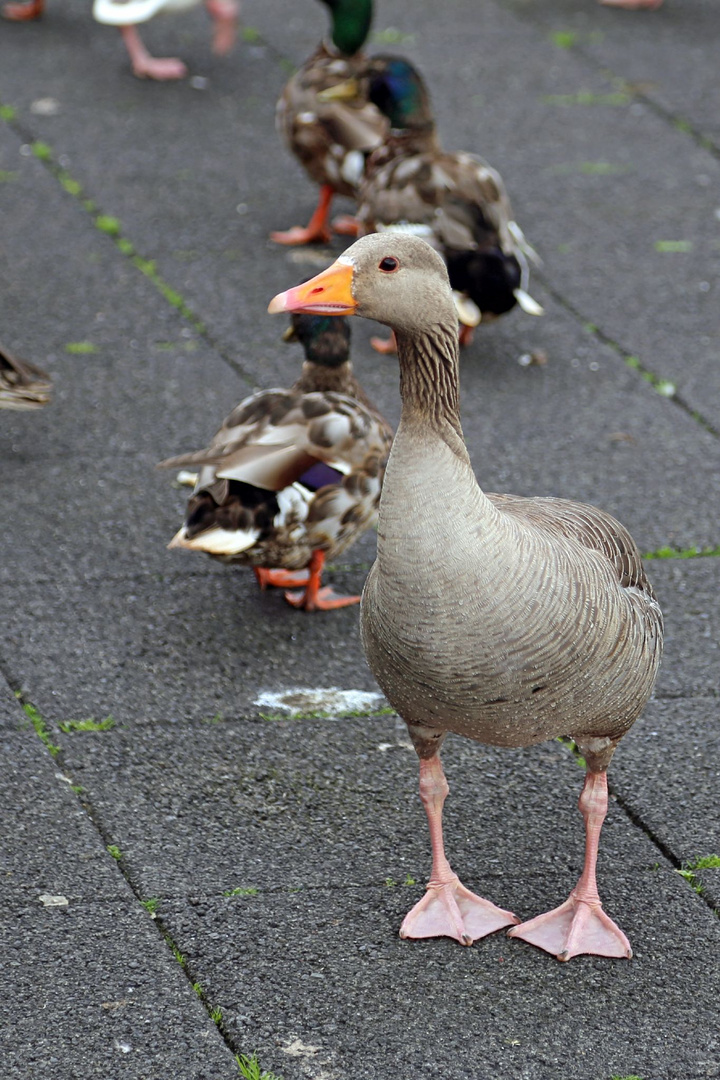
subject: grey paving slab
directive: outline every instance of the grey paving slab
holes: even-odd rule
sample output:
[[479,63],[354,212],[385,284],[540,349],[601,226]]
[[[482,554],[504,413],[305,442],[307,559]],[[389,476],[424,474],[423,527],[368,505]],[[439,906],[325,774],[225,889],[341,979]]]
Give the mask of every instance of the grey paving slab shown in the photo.
[[[125,854],[128,872],[140,895],[219,894],[237,887],[318,887],[330,881],[339,887],[412,877],[421,882],[428,871],[429,845],[424,815],[417,793],[417,763],[403,724],[392,717],[369,719],[226,722],[111,731],[93,739],[61,736],[64,768],[83,788],[103,828]],[[508,752],[453,738],[443,754],[452,795],[446,810],[446,841],[459,871],[499,890],[495,877],[514,872],[556,872],[559,890],[571,890],[582,863],[583,831],[577,804],[583,776],[565,748],[555,741],[529,750]],[[647,866],[646,837],[614,806],[603,837],[602,872],[609,880],[623,868]]]
[[720,870],[710,868],[696,871],[695,876],[697,882],[702,891],[702,896],[709,904],[713,906],[716,912],[720,912]]
[[171,1074],[213,1078],[237,1076],[234,1060],[148,914],[140,907],[61,769],[36,736],[22,710],[5,688],[0,694],[1,805],[3,826],[0,919],[4,972],[0,1000],[4,1021],[0,1031],[0,1048],[4,1076],[27,1080],[43,1075],[64,1078],[110,1077],[145,1078]]
[[[288,608],[279,590],[259,591],[251,572],[212,566],[201,559],[197,574],[179,569],[169,574],[118,578],[109,573],[77,583],[32,582],[4,590],[11,607],[5,652],[14,683],[23,686],[42,714],[51,721],[112,714],[117,720],[147,722],[200,718],[220,712],[229,717],[246,714],[260,690],[299,686],[374,689],[374,682],[361,657],[357,609],[342,609],[331,623]],[[332,575],[332,581],[344,592],[361,588],[368,569],[366,564]]]
[[[671,867],[717,851],[718,559],[648,562],[666,614],[668,649],[655,700],[619,749],[610,774],[616,793],[603,834],[599,878],[607,907],[630,933],[637,958],[627,966],[585,958],[565,966],[500,935],[465,951],[448,942],[401,943],[396,928],[427,875],[429,851],[414,754],[397,717],[284,721],[259,717],[257,691],[297,686],[373,689],[359,646],[356,610],[317,620],[289,610],[277,592],[258,593],[251,574],[165,551],[179,519],[184,495],[153,469],[156,459],[202,444],[249,387],[290,381],[298,353],[279,344],[280,322],[264,315],[269,296],[328,262],[342,247],[290,253],[267,244],[268,231],[306,219],[316,194],[272,131],[274,103],[291,65],[307,56],[327,22],[323,5],[245,1],[243,22],[261,33],[225,61],[212,58],[205,12],[152,23],[146,39],[156,51],[180,53],[206,84],[159,86],[133,80],[117,32],[95,25],[81,1],[51,2],[42,24],[0,28],[0,101],[17,109],[0,127],[0,317],[3,341],[53,371],[56,401],[41,414],[2,414],[3,520],[4,672],[35,703],[62,753],[51,761],[11,699],[1,726],[10,853],[6,913],[11,962],[22,952],[4,1072],[24,1078],[30,1063],[50,1076],[236,1076],[231,1054],[189,985],[200,981],[234,1051],[253,1051],[286,1080],[424,1075],[592,1080],[635,1074],[651,1080],[717,1077],[717,870],[697,870],[695,891]],[[375,27],[397,27],[431,83],[444,143],[483,152],[505,175],[519,219],[545,260],[534,290],[548,311],[543,321],[514,315],[479,333],[463,359],[463,418],[473,462],[487,489],[570,496],[603,505],[629,525],[644,550],[718,546],[719,442],[679,405],[657,393],[602,340],[615,340],[719,427],[717,156],[674,123],[679,117],[712,134],[717,127],[713,53],[720,13],[708,0],[667,0],[661,13],[636,15],[601,10],[594,0],[494,3],[382,0]],[[510,753],[448,740],[447,846],[468,883],[528,915],[557,903],[573,884],[582,860],[582,823],[576,805],[582,774],[560,743]],[[26,148],[38,138],[194,311],[206,330],[190,325],[94,224],[90,214]],[[396,365],[368,351],[369,325],[354,326],[357,367],[368,390],[394,421],[398,410]],[[375,547],[371,533],[331,573],[339,588],[359,590]],[[184,974],[134,896],[151,897],[190,965]],[[57,721],[112,714],[118,725],[109,732],[62,734]],[[518,354],[541,347],[549,354],[546,368],[520,368]],[[42,909],[36,898],[43,889],[68,895],[68,909]],[[616,76],[639,83],[615,104]],[[42,1028],[34,1019],[39,988],[47,986]],[[577,32],[568,50],[551,38],[557,29]],[[687,252],[657,251],[663,240],[684,240]],[[67,354],[73,341],[90,341],[97,353]],[[59,106],[52,116],[32,104],[48,97]],[[111,841],[123,852],[119,867],[104,850]],[[259,894],[222,896],[250,886]]]
[[[717,374],[718,324],[713,288],[719,257],[715,190],[719,167],[712,155],[639,102],[597,108],[561,106],[553,101],[583,89],[602,96],[613,86],[584,55],[561,49],[518,16],[491,3],[480,10],[469,0],[455,0],[452,19],[439,19],[430,4],[404,11],[398,3],[389,4],[381,16],[412,36],[411,49],[433,86],[446,145],[482,150],[505,174],[521,222],[544,256],[546,279],[576,305],[583,319],[598,325],[660,375],[675,382],[690,405],[718,421],[720,405]],[[61,112],[49,118],[29,113],[36,87],[23,80],[20,54],[9,55],[4,94],[14,93],[21,121],[58,148],[93,196],[120,219],[145,256],[156,258],[163,273],[202,313],[227,344],[236,340],[238,317],[256,345],[269,337],[264,304],[284,281],[286,267],[298,254],[270,251],[265,240],[282,206],[290,216],[306,216],[315,194],[273,133],[273,104],[286,75],[277,55],[278,44],[296,60],[305,54],[322,24],[316,12],[300,35],[292,19],[286,28],[257,6],[247,15],[272,45],[241,50],[235,65],[219,65],[205,92],[194,91],[189,85],[148,89],[130,79],[123,68],[97,67],[87,73],[91,84],[68,86],[58,66],[47,91],[60,96]],[[657,252],[654,244],[675,239],[694,246],[689,254]],[[48,53],[55,41],[35,34],[35,49]],[[103,28],[93,28],[93,41],[108,38]],[[151,155],[154,143],[163,143],[163,155]],[[448,66],[447,55],[466,58]],[[124,112],[122,124],[117,121],[118,100]]]
[[535,0],[511,0],[510,7],[519,15],[549,33],[569,31],[574,35],[573,46],[636,87],[645,96],[669,112],[691,123],[700,132],[714,139],[717,145],[720,135],[718,108],[720,101],[714,70],[715,57],[714,44],[717,32],[717,10],[712,0],[677,1],[668,3],[649,20],[646,12],[629,12],[591,6],[576,0],[556,0],[551,5]]
[[[696,974],[719,945],[718,920],[677,875],[665,870],[644,874],[643,903],[635,907],[631,898],[643,875],[615,880],[613,905],[623,907],[626,928],[635,942],[635,958],[629,963],[605,964],[589,957],[563,966],[531,947],[497,934],[466,950],[449,941],[401,942],[396,929],[417,890],[400,888],[324,889],[250,897],[235,905],[225,902],[164,904],[162,919],[186,950],[191,968],[208,988],[234,1038],[257,1045],[262,1060],[288,1080],[321,1076],[355,1079],[393,1074],[404,1080],[426,1075],[478,1078],[498,1076],[537,1080],[566,1075],[582,1080],[602,1080],[630,1074],[668,1080],[718,1076],[715,990]],[[551,877],[530,875],[504,880],[505,895],[527,898],[537,904],[552,903],[557,885]],[[681,940],[667,929],[680,919],[694,930]]]
[[717,796],[720,780],[718,757],[720,750],[720,732],[718,724],[718,697],[703,699],[656,700],[649,705],[643,718],[623,741],[613,763],[613,782],[618,793],[626,804],[643,822],[647,828],[685,864],[720,851],[720,822],[717,811]]
[[71,904],[65,908],[3,910],[3,1012],[11,1021],[0,1034],[4,1075],[15,1080],[31,1080],[44,1075],[63,1080],[86,1080],[90,1077],[130,1080],[154,1080],[170,1075],[201,1080],[231,1080],[239,1075],[235,1061],[180,967],[141,906],[114,902]]
[[703,696],[720,698],[720,666],[717,659],[720,646],[720,561],[716,558],[700,558],[689,560],[651,560],[645,565],[658,594],[665,618],[665,640],[663,660],[656,686],[656,696],[661,697]]

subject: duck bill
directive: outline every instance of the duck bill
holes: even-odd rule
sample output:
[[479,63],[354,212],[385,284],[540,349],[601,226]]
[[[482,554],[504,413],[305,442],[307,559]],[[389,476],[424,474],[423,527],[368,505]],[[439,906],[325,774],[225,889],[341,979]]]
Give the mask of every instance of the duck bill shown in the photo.
[[353,268],[349,263],[338,261],[312,279],[275,296],[268,306],[268,313],[297,312],[313,314],[344,315],[356,315],[357,305],[352,293]]
[[338,101],[347,101],[354,100],[359,96],[360,90],[358,81],[353,77],[348,80],[338,83],[319,92],[317,95],[318,100],[323,103],[330,103]]

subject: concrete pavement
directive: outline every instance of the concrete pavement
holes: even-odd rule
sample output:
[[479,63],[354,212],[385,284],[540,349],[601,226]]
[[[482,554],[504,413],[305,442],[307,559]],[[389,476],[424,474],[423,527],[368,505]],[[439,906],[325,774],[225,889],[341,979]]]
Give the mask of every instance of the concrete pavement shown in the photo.
[[[205,12],[152,22],[145,36],[156,52],[183,56],[195,81],[163,86],[134,81],[116,32],[93,23],[80,0],[51,0],[41,24],[0,27],[0,337],[54,375],[54,404],[40,413],[1,413],[3,641],[0,647],[3,835],[3,1075],[9,1078],[219,1078],[239,1076],[235,1055],[257,1053],[261,1068],[289,1080],[456,1078],[519,1080],[693,1080],[720,1076],[717,1012],[720,979],[719,869],[676,871],[720,852],[718,800],[720,393],[720,93],[716,76],[720,10],[709,0],[668,0],[658,13],[613,12],[587,0],[462,0],[377,3],[375,49],[406,51],[427,74],[445,147],[477,150],[503,172],[518,219],[545,262],[531,289],[548,313],[539,321],[515,313],[478,334],[462,365],[463,422],[474,465],[485,488],[593,501],[619,516],[653,560],[647,563],[666,613],[667,651],[655,698],[617,752],[610,775],[615,797],[603,835],[599,873],[605,905],[630,936],[636,955],[628,965],[584,957],[562,966],[530,946],[496,935],[465,951],[449,941],[400,942],[396,930],[429,872],[429,847],[405,725],[375,707],[367,715],[290,718],[257,702],[262,691],[328,687],[372,691],[352,609],[313,619],[288,608],[276,592],[257,593],[252,575],[165,550],[186,499],[154,462],[203,443],[234,403],[256,386],[287,385],[299,361],[264,310],[271,295],[328,262],[342,248],[287,252],[266,242],[270,230],[306,221],[316,195],[273,131],[274,104],[288,72],[308,54],[326,25],[320,4],[244,0],[244,38],[229,59],[213,59]],[[447,846],[465,882],[525,917],[559,902],[573,884],[582,858],[582,822],[575,806],[583,775],[561,743],[508,753],[455,739],[447,741]],[[395,363],[370,352],[368,323],[353,323],[355,365],[368,391],[394,421],[399,409]],[[373,537],[364,537],[332,574],[341,587],[359,589],[373,557]],[[107,730],[75,731],[68,722],[112,716]],[[547,366],[522,368],[518,355],[542,347]]]

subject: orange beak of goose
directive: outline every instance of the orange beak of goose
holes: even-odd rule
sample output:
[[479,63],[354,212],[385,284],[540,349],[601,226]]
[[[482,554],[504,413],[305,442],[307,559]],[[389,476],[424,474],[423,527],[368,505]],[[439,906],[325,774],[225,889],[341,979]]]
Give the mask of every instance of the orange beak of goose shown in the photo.
[[354,315],[358,307],[352,294],[353,268],[350,263],[339,260],[310,280],[275,296],[268,306],[268,313],[297,312],[313,314],[342,315]]

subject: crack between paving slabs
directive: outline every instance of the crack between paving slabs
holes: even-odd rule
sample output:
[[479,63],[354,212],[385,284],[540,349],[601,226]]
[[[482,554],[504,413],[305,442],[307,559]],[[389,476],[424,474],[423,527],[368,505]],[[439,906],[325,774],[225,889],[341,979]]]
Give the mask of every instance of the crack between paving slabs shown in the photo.
[[[671,380],[666,380],[645,366],[638,360],[614,338],[606,333],[590,320],[586,319],[573,303],[553,286],[549,284],[544,275],[539,271],[536,275],[553,299],[565,309],[575,320],[581,324],[584,330],[603,344],[611,348],[630,369],[636,371],[643,381],[648,382],[660,396],[682,410],[699,426],[716,438],[720,438],[720,431],[697,410],[692,408],[678,392]],[[662,388],[669,385],[673,387],[672,393],[665,392]]]
[[[170,934],[165,928],[160,919],[147,906],[148,902],[139,895],[130,875],[123,863],[123,857],[116,845],[111,844],[112,838],[103,825],[92,804],[81,796],[72,783],[72,777],[68,776],[63,769],[63,774],[69,783],[78,801],[97,832],[104,846],[116,863],[118,871],[123,877],[136,900],[144,908],[155,924],[159,935],[182,969],[192,990],[201,1001],[210,1019],[214,1024],[225,1044],[236,1060],[243,1051],[234,1046],[222,1020],[222,1014],[219,1008],[213,1008],[199,982],[194,978],[185,958]],[[6,672],[4,662],[0,659],[0,673],[17,699],[20,706],[28,715],[27,706],[34,709],[33,705],[20,690],[16,690]],[[48,740],[41,735],[33,720],[36,734],[54,761],[62,755],[62,747],[52,747]],[[37,716],[42,720],[38,711],[34,710]],[[57,764],[62,765],[62,759]]]
[[[584,48],[581,42],[573,41],[563,47],[580,57],[605,79],[622,92],[645,105],[657,116],[669,124],[676,130],[688,135],[698,146],[720,161],[720,147],[715,142],[712,136],[702,132],[684,118],[674,113],[650,95],[636,88],[632,82],[618,75]],[[532,17],[528,18],[521,6],[513,5],[512,14],[528,25],[542,29]],[[507,12],[506,5],[495,0],[495,4],[502,12]]]
[[219,356],[251,389],[258,384],[259,375],[254,375],[227,353],[179,292],[171,287],[155,270],[155,261],[139,255],[133,243],[121,233],[119,220],[99,210],[95,201],[86,197],[82,185],[73,179],[67,170],[56,161],[51,147],[41,140],[35,139],[29,130],[16,119],[14,107],[0,104],[0,117],[31,150],[52,177],[59,182],[60,186],[90,217],[97,231],[106,234],[120,253],[153,284],[167,302]]

